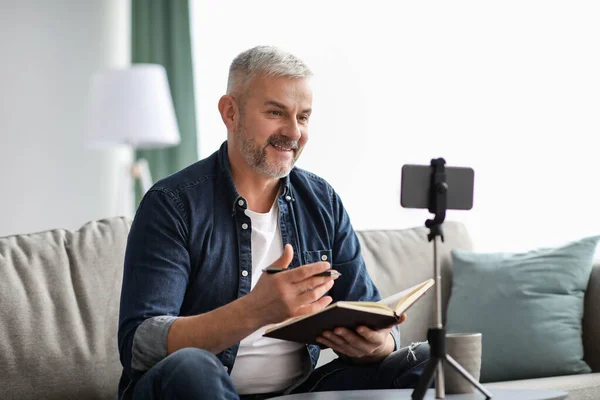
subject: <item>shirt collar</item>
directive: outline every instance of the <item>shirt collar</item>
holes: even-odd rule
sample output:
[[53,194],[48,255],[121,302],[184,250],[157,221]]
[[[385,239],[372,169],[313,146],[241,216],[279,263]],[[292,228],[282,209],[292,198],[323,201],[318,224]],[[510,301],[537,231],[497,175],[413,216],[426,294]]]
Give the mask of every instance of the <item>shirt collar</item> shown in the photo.
[[[225,179],[227,186],[228,197],[232,205],[232,215],[235,215],[237,209],[240,208],[244,210],[247,209],[247,200],[238,193],[233,180],[228,154],[228,143],[226,140],[221,146],[218,153],[218,159],[219,171]],[[282,197],[289,201],[292,200],[290,179],[289,174],[280,179],[282,189],[279,196]]]

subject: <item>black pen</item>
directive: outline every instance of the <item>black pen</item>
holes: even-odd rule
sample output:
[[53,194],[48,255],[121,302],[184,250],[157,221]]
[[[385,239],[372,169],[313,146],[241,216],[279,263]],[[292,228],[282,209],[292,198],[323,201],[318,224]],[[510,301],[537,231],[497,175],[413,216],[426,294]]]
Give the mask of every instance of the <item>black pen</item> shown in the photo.
[[[342,274],[335,270],[330,269],[330,270],[325,271],[314,275],[312,276],[332,277],[336,277],[341,276],[341,275]],[[288,270],[289,269],[285,269],[273,267],[269,267],[262,270],[262,271],[267,273],[269,274],[273,274],[284,271]]]

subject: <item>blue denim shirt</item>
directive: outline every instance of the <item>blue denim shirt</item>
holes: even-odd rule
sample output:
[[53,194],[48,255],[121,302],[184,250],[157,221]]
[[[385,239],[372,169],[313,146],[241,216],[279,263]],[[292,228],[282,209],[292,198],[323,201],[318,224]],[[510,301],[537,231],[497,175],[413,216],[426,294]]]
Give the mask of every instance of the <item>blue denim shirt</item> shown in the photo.
[[[210,156],[156,183],[142,199],[129,233],[125,259],[118,332],[118,343],[123,372],[119,386],[119,395],[145,372],[167,355],[167,338],[169,327],[177,317],[207,313],[250,293],[252,279],[251,220],[245,213],[247,202],[236,190],[231,173],[225,141],[220,149]],[[328,294],[336,301],[378,301],[380,294],[370,278],[361,255],[359,242],[339,197],[324,179],[298,168],[293,168],[289,175],[281,180],[282,190],[278,197],[280,229],[283,243],[290,243],[295,250],[291,268],[319,261],[325,254],[334,268],[342,273]],[[217,355],[227,370],[231,372],[239,346],[239,342]],[[317,363],[320,350],[318,346],[307,345],[311,371]],[[399,330],[393,330],[394,338],[399,349]]]

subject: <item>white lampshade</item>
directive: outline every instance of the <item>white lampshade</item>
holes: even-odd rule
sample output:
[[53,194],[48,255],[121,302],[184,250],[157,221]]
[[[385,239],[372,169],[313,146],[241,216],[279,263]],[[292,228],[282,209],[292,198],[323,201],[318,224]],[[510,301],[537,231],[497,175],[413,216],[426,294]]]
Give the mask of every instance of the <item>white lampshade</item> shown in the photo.
[[137,64],[125,69],[115,69],[99,72],[93,78],[89,102],[88,129],[88,144],[97,147],[120,145],[128,145],[138,148],[149,148],[166,147],[178,144],[180,140],[180,136],[168,83],[166,72],[163,66],[154,64]]

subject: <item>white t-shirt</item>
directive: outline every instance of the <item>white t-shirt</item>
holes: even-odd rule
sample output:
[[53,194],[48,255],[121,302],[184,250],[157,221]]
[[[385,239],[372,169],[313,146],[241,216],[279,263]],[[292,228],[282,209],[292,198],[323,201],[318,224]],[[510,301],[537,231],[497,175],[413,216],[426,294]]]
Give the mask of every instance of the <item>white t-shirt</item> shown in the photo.
[[[293,384],[302,376],[303,368],[303,363],[306,359],[306,350],[303,344],[275,339],[262,337],[268,325],[253,333],[241,341],[237,356],[231,374],[231,378],[238,394],[244,394],[267,393],[282,390]],[[258,213],[248,210],[244,211],[250,217],[252,226],[251,239],[252,263],[252,277],[251,288],[253,289],[262,273],[262,269],[270,265],[283,254],[283,244],[280,231],[279,220],[279,210],[276,200],[268,213]]]

